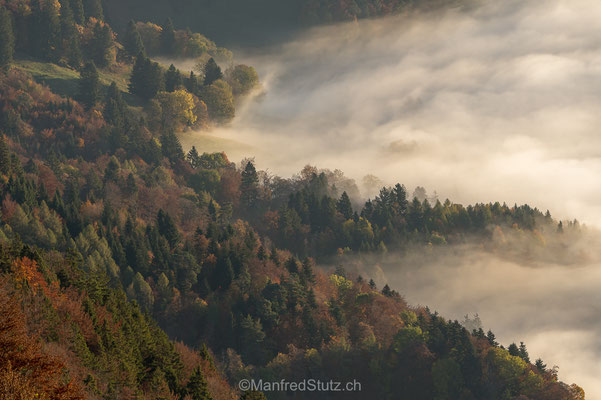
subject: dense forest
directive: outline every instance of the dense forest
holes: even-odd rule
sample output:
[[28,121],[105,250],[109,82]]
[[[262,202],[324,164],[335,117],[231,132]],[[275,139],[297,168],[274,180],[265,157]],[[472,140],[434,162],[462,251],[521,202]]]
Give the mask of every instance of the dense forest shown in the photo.
[[[1,209],[0,254],[0,397],[20,399],[141,398],[156,399],[277,399],[295,395],[281,392],[239,392],[239,379],[290,380],[313,379],[362,382],[362,390],[343,398],[443,399],[584,399],[582,388],[558,382],[557,370],[531,358],[524,343],[501,346],[492,331],[470,329],[427,308],[410,306],[398,292],[344,268],[347,255],[380,255],[415,248],[441,247],[476,240],[492,249],[512,246],[513,237],[538,249],[549,239],[568,243],[581,232],[578,222],[554,221],[552,215],[526,205],[480,204],[465,206],[427,196],[422,187],[409,194],[403,184],[383,188],[372,200],[360,201],[355,184],[342,173],[308,166],[289,180],[258,171],[250,158],[237,165],[222,153],[207,153],[194,147],[185,153],[176,134],[184,129],[227,124],[234,116],[237,102],[259,84],[253,67],[234,64],[233,54],[196,32],[176,29],[169,18],[162,25],[131,20],[119,36],[110,26],[111,2],[73,0],[53,1],[4,0],[0,2],[0,172]],[[151,58],[159,56],[199,58],[201,67],[196,74],[161,65]],[[310,398],[333,398],[337,393],[313,393]],[[56,75],[41,79],[40,67]],[[319,267],[336,264],[335,270]]]
[[224,0],[220,1],[204,0],[155,1],[151,2],[135,1],[122,2],[113,0],[105,0],[107,20],[119,31],[124,30],[129,18],[153,22],[159,24],[163,22],[165,15],[172,15],[175,23],[179,26],[201,31],[232,46],[249,45],[255,46],[267,43],[277,43],[297,32],[304,27],[323,24],[396,14],[450,7],[466,6],[480,0],[255,0],[251,2],[242,0]]

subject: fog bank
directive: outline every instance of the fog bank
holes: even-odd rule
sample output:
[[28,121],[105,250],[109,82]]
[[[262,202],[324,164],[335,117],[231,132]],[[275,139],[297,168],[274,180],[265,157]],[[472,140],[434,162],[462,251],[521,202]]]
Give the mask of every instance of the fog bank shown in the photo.
[[[525,341],[532,362],[539,357],[546,361],[548,368],[559,365],[559,379],[567,383],[576,383],[585,389],[587,399],[597,400],[601,398],[601,344],[598,339],[601,335],[601,264],[598,260],[587,264],[571,265],[541,264],[528,266],[473,248],[462,247],[449,249],[436,256],[424,257],[424,251],[405,257],[400,261],[382,264],[371,271],[382,283],[387,282],[404,296],[409,303],[427,305],[433,310],[439,311],[445,318],[463,320],[464,315],[478,313],[485,329],[491,329],[497,336],[497,340],[506,347],[513,342]],[[365,269],[366,277],[371,272]]]
[[[238,53],[238,61],[257,67],[266,92],[238,109],[238,116],[230,126],[209,134],[230,140],[225,148],[233,160],[255,155],[258,166],[288,177],[309,162],[323,168],[340,168],[358,181],[369,172],[389,183],[403,182],[411,189],[419,184],[455,201],[465,203],[496,201],[529,203],[562,218],[576,218],[601,226],[601,112],[601,3],[590,0],[495,1],[469,12],[455,11],[411,17],[404,16],[338,25],[312,30],[295,41],[251,56]],[[202,143],[203,132],[183,135],[184,146]]]

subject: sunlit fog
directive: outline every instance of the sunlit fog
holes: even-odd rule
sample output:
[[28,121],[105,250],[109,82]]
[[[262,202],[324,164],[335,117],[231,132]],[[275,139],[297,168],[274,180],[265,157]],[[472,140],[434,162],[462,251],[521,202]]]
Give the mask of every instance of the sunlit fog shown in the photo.
[[225,142],[208,141],[208,150],[226,150],[233,160],[255,155],[258,167],[288,177],[310,163],[322,168],[338,168],[361,183],[362,176],[373,173],[387,183],[403,182],[410,189],[418,184],[460,203],[499,201],[525,203],[552,211],[556,217],[585,219],[588,224],[601,224],[600,126],[601,58],[601,30],[597,22],[601,16],[601,5],[591,1],[496,1],[471,11],[457,10],[409,18],[404,16],[318,28],[290,43],[246,55],[238,50],[238,60],[257,67],[264,91],[239,109],[232,125],[209,133],[189,133],[182,136],[184,147],[205,142],[207,134],[230,140]]

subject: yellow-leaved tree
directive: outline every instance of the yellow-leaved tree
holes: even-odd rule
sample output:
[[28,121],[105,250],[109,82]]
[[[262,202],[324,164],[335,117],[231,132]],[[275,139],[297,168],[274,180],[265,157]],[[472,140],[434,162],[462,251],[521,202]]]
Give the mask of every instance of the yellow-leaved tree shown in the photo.
[[191,126],[196,122],[197,117],[194,111],[196,104],[194,100],[194,96],[185,90],[182,89],[171,92],[159,92],[156,97],[162,108],[162,122],[164,127],[176,130],[180,129],[184,126]]

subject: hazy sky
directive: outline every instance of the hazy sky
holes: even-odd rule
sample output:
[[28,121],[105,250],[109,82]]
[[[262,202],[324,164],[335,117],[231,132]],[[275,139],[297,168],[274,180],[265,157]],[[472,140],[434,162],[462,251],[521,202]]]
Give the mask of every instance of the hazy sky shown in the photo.
[[[359,182],[365,174],[373,173],[388,183],[404,182],[410,190],[418,184],[455,201],[465,203],[496,201],[529,203],[562,218],[575,218],[601,226],[601,24],[601,2],[589,0],[506,0],[464,14],[458,11],[412,18],[398,17],[338,25],[312,30],[294,42],[253,55],[238,53],[238,60],[257,67],[266,93],[238,110],[238,116],[231,126],[210,134],[232,140],[224,148],[233,159],[254,155],[259,167],[288,177],[308,163],[324,168],[339,168]],[[192,145],[204,133],[183,136],[184,145]],[[214,142],[210,150],[221,147]]]
[[[259,167],[288,177],[309,163],[325,168],[339,168],[359,182],[365,174],[375,174],[387,183],[403,182],[411,191],[417,184],[459,203],[498,201],[525,203],[551,211],[555,217],[575,218],[601,228],[601,23],[601,2],[590,0],[506,0],[493,2],[468,13],[456,11],[411,18],[397,17],[314,29],[291,43],[238,59],[257,68],[264,86],[264,94],[246,103],[231,126],[209,134],[229,140],[225,146],[214,140],[204,150],[226,149],[233,160],[255,155]],[[413,304],[427,304],[449,318],[459,318],[466,313],[479,313],[486,327],[494,330],[505,345],[513,341],[526,341],[533,359],[540,356],[550,365],[559,364],[561,380],[582,384],[589,399],[601,399],[601,266],[598,262],[566,266],[551,265],[527,266],[470,251],[461,251],[454,258],[431,262],[418,269],[407,267],[407,259],[387,267],[379,281],[387,280]],[[184,146],[199,143],[204,132],[184,135]],[[601,248],[597,241],[592,250]]]

